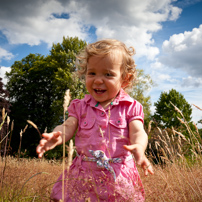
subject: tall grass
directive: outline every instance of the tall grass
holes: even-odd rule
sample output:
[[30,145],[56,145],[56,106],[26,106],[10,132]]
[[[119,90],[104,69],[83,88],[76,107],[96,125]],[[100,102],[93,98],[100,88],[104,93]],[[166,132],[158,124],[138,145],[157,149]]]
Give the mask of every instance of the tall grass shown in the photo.
[[[186,120],[182,113],[175,105],[171,103],[176,111],[181,115],[182,119],[178,118],[182,124],[184,124],[186,128],[186,135],[184,135],[182,131],[178,131],[172,127],[171,129],[160,129],[159,127],[155,127],[152,131],[151,128],[152,120],[149,124],[148,133],[152,132],[147,151],[147,154],[151,161],[155,162],[154,166],[155,170],[155,175],[150,177],[150,181],[146,181],[143,177],[143,183],[147,192],[147,201],[194,201],[202,201],[202,173],[201,175],[202,167],[202,140],[198,130],[195,123],[195,130],[191,130],[189,123]],[[198,109],[202,110],[195,105]]]
[[[57,180],[58,176],[62,173],[62,161],[53,161],[34,159],[21,159],[18,162],[17,159],[12,157],[7,157],[7,165],[4,176],[4,186],[0,188],[0,201],[5,202],[9,201],[10,202],[16,201],[17,202],[26,201],[30,201],[45,202],[50,200],[50,195],[53,185]],[[146,201],[151,202],[157,201],[161,202],[166,201],[173,201],[171,202],[180,201],[197,202],[201,201],[202,195],[202,174],[201,161],[191,165],[184,163],[180,163],[176,162],[171,164],[171,163],[162,168],[160,165],[154,165],[155,174],[152,176],[145,177],[140,167],[138,167],[145,190],[146,194]],[[2,158],[0,164],[0,170],[4,166]]]
[[[191,130],[188,123],[183,117],[180,122],[185,125],[187,131],[186,136],[183,132],[173,128],[167,129],[162,129],[159,127],[152,127],[151,121],[148,128],[150,139],[147,152],[147,155],[153,164],[155,174],[152,176],[145,177],[143,171],[138,167],[139,172],[146,192],[146,201],[151,202],[157,201],[161,202],[174,202],[181,201],[194,202],[201,201],[202,197],[202,144],[201,137],[196,126],[195,130]],[[19,158],[19,161],[15,158],[8,156],[0,159],[0,170],[4,169],[4,173],[0,189],[0,201],[41,201],[39,202],[50,201],[50,196],[51,190],[58,177],[63,170],[63,162],[43,159],[29,159]],[[74,147],[71,141],[68,150],[68,158],[62,158],[66,160],[67,169],[70,166],[72,158],[72,154]],[[174,109],[178,111],[181,115],[181,111],[173,105]],[[5,161],[7,161],[6,167],[5,165]]]

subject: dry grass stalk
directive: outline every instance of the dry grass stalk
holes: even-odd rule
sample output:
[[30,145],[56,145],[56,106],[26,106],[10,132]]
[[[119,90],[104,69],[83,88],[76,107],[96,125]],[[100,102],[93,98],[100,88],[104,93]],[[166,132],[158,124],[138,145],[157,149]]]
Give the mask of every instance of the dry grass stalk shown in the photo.
[[104,137],[103,131],[102,130],[100,126],[99,125],[99,130],[102,137]]
[[[55,182],[57,180],[58,172],[62,172],[61,162],[54,162],[46,160],[34,159],[22,159],[18,162],[16,158],[8,157],[7,163],[7,167],[5,171],[5,175],[4,182],[5,185],[0,195],[0,201],[36,201],[45,202],[50,201],[50,193]],[[144,177],[144,172],[140,168],[139,172],[145,189],[146,199],[145,201],[152,202],[161,201],[167,202],[174,201],[172,202],[183,201],[191,201],[189,202],[201,201],[202,195],[202,167],[198,160],[194,165],[187,164],[185,157],[181,154],[175,154],[181,159],[181,164],[176,161],[170,163],[165,167],[158,165],[154,165],[155,176],[154,174],[149,177]],[[37,175],[33,178],[30,177],[36,174],[36,173],[45,172],[50,175]],[[0,171],[3,166],[3,162],[0,160]],[[36,200],[33,200],[33,196],[36,196]],[[30,178],[31,178],[26,184],[24,183]],[[22,190],[19,195],[18,194],[20,190]],[[17,199],[14,197],[18,195]],[[164,160],[167,162],[165,157]]]
[[62,186],[62,201],[64,202],[65,194],[64,192],[65,188],[65,114],[68,109],[68,106],[71,98],[70,95],[70,90],[68,89],[65,93],[63,107],[64,111],[63,116],[64,120],[63,129],[63,133],[62,137],[63,141],[63,171]]
[[172,127],[172,132],[175,137],[175,131],[173,125]]
[[9,126],[10,121],[10,117],[8,115],[7,117],[7,126]]
[[67,171],[68,171],[72,163],[74,149],[73,140],[71,139],[69,143],[69,146],[65,146],[67,147],[68,154],[67,165]]
[[5,119],[7,115],[7,112],[6,115],[5,113],[3,117],[2,115],[2,123],[0,125],[0,131],[5,121]]
[[195,104],[191,104],[194,106],[198,109],[202,111],[202,109],[196,105]]
[[8,132],[0,142],[0,144],[6,139],[10,132]]
[[[8,133],[7,134],[4,138],[3,135],[3,133],[1,133],[1,137],[0,138],[1,138],[0,147],[0,152],[2,150],[2,146],[3,140],[6,140],[5,142],[4,151],[4,158],[5,156],[7,146],[7,139]],[[2,129],[3,125],[5,122],[6,116],[7,118],[7,112],[5,115],[5,108],[3,108],[2,111],[2,123],[0,125],[0,131]]]
[[178,112],[180,113],[184,120],[185,120],[184,116],[180,109],[177,107],[170,101],[171,105],[173,105],[174,109]]
[[47,133],[47,126],[44,131],[44,133]]
[[180,132],[179,132],[175,130],[174,130],[176,134],[179,134],[177,135],[183,139],[183,140],[187,141],[186,137]]
[[151,129],[151,125],[153,121],[151,120],[148,125],[148,135],[150,133]]
[[23,131],[21,129],[20,136],[20,141],[18,151],[18,161],[19,161],[21,150],[22,136]]
[[181,118],[177,117],[177,118],[182,124],[186,124],[185,123]]
[[170,150],[166,145],[165,147],[166,149],[171,156],[172,154]]
[[164,131],[166,135],[166,137],[169,143],[170,143],[170,138],[166,130],[164,128]]
[[2,121],[5,117],[5,108],[3,108],[2,111]]
[[198,135],[199,132],[195,122],[193,120],[192,124],[193,123],[195,128],[197,132]]
[[182,152],[181,145],[180,143],[177,144],[178,150],[180,153]]
[[177,156],[179,156],[183,161],[184,159],[181,154],[180,155],[177,151]]
[[172,142],[174,142],[174,140],[175,142],[174,137],[172,133],[171,136]]
[[20,135],[20,140],[18,152],[18,160],[19,160],[21,152],[21,147],[23,132],[24,134],[28,126],[27,124],[23,130],[21,130]]
[[64,112],[64,113],[68,110],[68,106],[71,99],[70,94],[70,90],[68,89],[65,93],[63,106]]
[[23,132],[24,134],[28,126],[27,124],[23,130]]
[[12,134],[14,126],[14,119],[11,124],[11,132],[9,144],[8,148],[10,149],[11,148],[10,145],[11,144]]
[[158,130],[161,135],[162,135],[162,132],[160,128],[158,126],[157,128]]
[[42,136],[36,124],[35,124],[30,120],[28,120],[26,121],[36,129],[40,136],[41,139],[42,137]]
[[156,141],[155,142],[155,147],[157,151],[158,149],[158,145],[160,148],[160,144]]
[[158,135],[158,139],[167,146],[168,146],[167,142],[164,140]]

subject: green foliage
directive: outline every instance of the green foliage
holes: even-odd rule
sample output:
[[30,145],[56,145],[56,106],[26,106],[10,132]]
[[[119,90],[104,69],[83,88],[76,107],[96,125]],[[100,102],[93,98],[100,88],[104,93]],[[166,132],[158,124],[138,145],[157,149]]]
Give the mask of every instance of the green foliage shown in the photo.
[[200,129],[198,129],[200,137],[202,138],[202,128]]
[[[49,55],[45,56],[38,54],[30,54],[20,61],[16,61],[11,67],[11,72],[6,74],[7,76],[8,82],[6,87],[10,93],[10,99],[12,106],[11,119],[15,120],[15,126],[11,144],[13,152],[17,152],[20,139],[20,131],[24,128],[27,123],[27,119],[33,121],[37,126],[41,133],[47,128],[48,132],[52,130],[55,126],[62,123],[63,119],[63,107],[62,109],[64,94],[67,89],[70,89],[72,99],[79,98],[83,98],[87,92],[83,81],[78,78],[75,74],[76,67],[75,66],[75,56],[86,46],[86,42],[78,39],[77,37],[74,38],[64,37],[62,43],[53,44]],[[137,78],[138,82],[137,84],[130,95],[143,104],[145,117],[145,122],[149,122],[151,101],[149,96],[145,96],[145,92],[153,85],[152,81],[149,75],[144,74],[143,70],[138,70]],[[26,154],[30,156],[35,156],[35,148],[39,141],[40,137],[35,128],[34,129],[30,124],[29,127],[23,135],[22,140],[22,151],[27,151]],[[53,151],[53,153],[47,156],[57,156],[54,152],[58,153],[58,151]]]
[[[76,80],[73,73],[75,70],[75,56],[80,50],[86,46],[86,42],[80,40],[76,37],[74,38],[64,37],[62,44],[53,44],[50,54],[45,57],[39,54],[30,54],[20,61],[16,61],[11,67],[10,73],[6,73],[7,79],[8,79],[7,88],[10,93],[10,98],[12,105],[12,112],[11,117],[15,122],[15,130],[13,136],[12,143],[13,151],[17,151],[19,139],[20,130],[25,127],[27,119],[33,121],[42,133],[47,127],[47,131],[51,131],[54,127],[62,122],[63,108],[63,102],[64,94],[67,89],[70,89],[72,99],[83,97],[86,91],[83,83],[78,79]],[[39,141],[39,136],[34,128],[30,126],[22,137],[22,148],[27,149],[30,156],[35,155],[35,148]]]
[[[9,110],[10,104],[8,100],[9,96],[9,92],[5,89],[4,88],[3,81],[2,83],[2,79],[0,76],[0,110],[1,112],[4,107],[5,111],[5,112],[9,113],[11,111]],[[2,119],[2,117],[0,114],[0,119]]]
[[[9,96],[9,92],[5,89],[4,88],[3,81],[2,83],[2,79],[0,76],[0,112],[2,112],[4,108],[4,114],[5,113],[8,114],[9,114],[10,110],[10,102],[8,100]],[[4,117],[2,117],[2,113],[0,113],[0,125],[1,123],[0,132],[0,155],[5,151],[5,147],[7,143],[6,139],[8,131],[8,126],[6,121],[5,120],[6,117],[5,114],[4,115]]]
[[144,94],[154,85],[154,84],[150,76],[150,75],[144,73],[144,70],[137,69],[137,82],[134,86],[130,94],[134,99],[138,101],[143,105],[144,113],[145,124],[148,125],[149,122],[151,117],[151,109],[150,111],[151,105],[151,97]]
[[171,102],[179,109],[184,116],[184,119],[188,122],[192,121],[191,120],[192,109],[190,104],[186,101],[183,95],[175,90],[176,89],[172,89],[168,92],[170,93],[164,92],[162,92],[158,101],[155,103],[154,104],[156,108],[156,110],[153,116],[153,119],[161,126],[163,126],[167,128],[172,128],[170,127],[178,128],[182,125],[181,124],[177,117],[182,118],[183,118],[174,108]]

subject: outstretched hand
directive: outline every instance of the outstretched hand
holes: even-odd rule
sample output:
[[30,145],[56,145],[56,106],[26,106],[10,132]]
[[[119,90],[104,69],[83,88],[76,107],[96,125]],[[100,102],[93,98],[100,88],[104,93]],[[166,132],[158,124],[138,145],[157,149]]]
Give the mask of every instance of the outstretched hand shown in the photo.
[[42,158],[42,157],[45,152],[54,148],[58,145],[62,144],[62,132],[60,131],[56,131],[58,132],[47,133],[43,133],[42,136],[43,137],[40,141],[39,145],[37,146],[36,151],[38,153],[38,157],[41,158]]
[[141,166],[142,167],[144,171],[144,175],[146,176],[149,174],[147,173],[154,174],[153,168],[150,162],[147,158],[144,153],[144,149],[142,145],[138,144],[134,144],[132,145],[125,145],[123,146],[124,148],[132,153],[133,153],[135,159],[137,164]]

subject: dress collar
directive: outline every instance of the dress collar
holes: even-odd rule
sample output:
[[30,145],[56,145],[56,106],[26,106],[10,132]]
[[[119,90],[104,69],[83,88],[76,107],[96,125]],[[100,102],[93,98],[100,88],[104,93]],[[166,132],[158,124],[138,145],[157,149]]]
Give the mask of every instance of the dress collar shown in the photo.
[[[129,102],[131,103],[135,100],[129,96],[123,89],[121,89],[117,96],[112,103],[112,105],[118,105],[120,101],[121,102]],[[86,96],[85,94],[84,102],[85,100],[86,104],[91,105],[89,106],[99,108],[101,107],[97,101],[89,94],[87,94]]]

